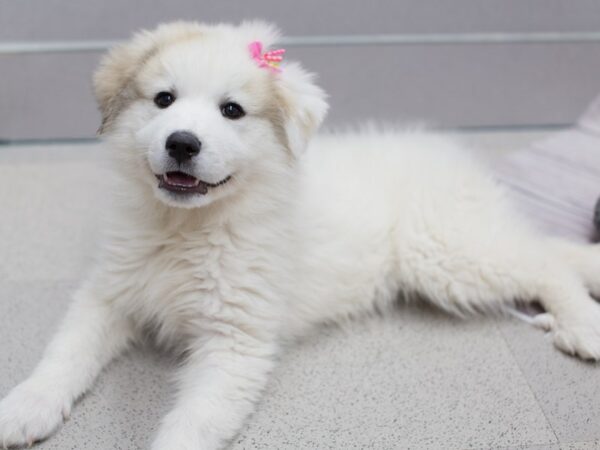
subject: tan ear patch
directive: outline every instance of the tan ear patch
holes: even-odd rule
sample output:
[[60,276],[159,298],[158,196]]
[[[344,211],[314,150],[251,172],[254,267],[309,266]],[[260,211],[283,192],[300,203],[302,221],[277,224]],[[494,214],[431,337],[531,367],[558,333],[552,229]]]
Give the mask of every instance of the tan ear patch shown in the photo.
[[281,94],[273,87],[273,94],[269,103],[262,114],[270,123],[277,139],[287,150],[291,152],[285,127],[286,118],[289,114],[288,110],[289,106]]
[[96,97],[102,117],[102,121],[98,132],[101,134],[110,128],[119,114],[130,104],[141,97],[139,90],[135,83],[136,77],[146,63],[166,47],[184,41],[201,37],[203,33],[201,26],[195,23],[178,22],[160,26],[152,32],[145,31],[138,34],[130,41],[113,49],[104,58],[94,76],[94,87]]
[[94,80],[96,96],[102,118],[98,133],[101,134],[109,129],[118,115],[130,104],[141,96],[135,85],[135,76],[138,70],[158,51],[158,47],[153,47],[140,54],[129,56],[127,49],[119,50],[110,54],[96,74]]

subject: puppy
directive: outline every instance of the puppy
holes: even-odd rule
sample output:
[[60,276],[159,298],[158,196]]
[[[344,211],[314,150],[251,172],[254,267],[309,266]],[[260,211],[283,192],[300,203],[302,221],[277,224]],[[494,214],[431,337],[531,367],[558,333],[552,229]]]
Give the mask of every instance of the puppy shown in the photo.
[[501,188],[455,142],[424,132],[401,133],[369,131],[309,141],[328,111],[324,92],[314,84],[313,77],[295,63],[277,65],[283,52],[266,52],[278,37],[274,27],[253,21],[239,26],[174,23],[137,35],[132,41],[109,52],[95,76],[95,89],[102,116],[101,132],[112,154],[119,183],[99,264],[77,293],[63,323],[37,368],[0,403],[0,442],[6,446],[27,445],[51,435],[67,417],[75,400],[88,390],[101,369],[149,329],[160,345],[179,351],[185,362],[177,374],[178,392],[172,411],[166,415],[152,444],[154,450],[218,449],[232,439],[252,412],[274,366],[282,342],[302,335],[319,323],[337,321],[390,306],[400,292],[414,293],[447,310],[460,313],[501,309],[518,301],[539,301],[547,312],[535,320],[550,330],[557,348],[587,359],[600,359],[600,308],[589,295],[600,295],[600,252],[597,247],[577,245],[540,236],[514,214]]

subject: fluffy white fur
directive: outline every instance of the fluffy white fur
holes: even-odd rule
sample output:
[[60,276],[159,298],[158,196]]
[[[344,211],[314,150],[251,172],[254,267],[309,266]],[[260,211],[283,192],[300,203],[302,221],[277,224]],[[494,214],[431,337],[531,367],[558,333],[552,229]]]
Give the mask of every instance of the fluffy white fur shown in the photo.
[[[324,94],[298,65],[287,64],[279,74],[257,67],[246,47],[256,39],[269,46],[278,36],[271,26],[247,22],[238,27],[175,23],[139,35],[107,56],[96,77],[96,89],[104,119],[103,132],[112,152],[119,181],[111,223],[98,265],[77,294],[64,322],[33,374],[0,401],[0,444],[19,447],[47,437],[59,427],[77,398],[89,389],[102,367],[148,330],[160,344],[181,351],[185,361],[178,373],[178,394],[171,412],[164,419],[151,447],[155,450],[192,450],[221,448],[236,434],[258,401],[283,340],[300,336],[318,323],[338,321],[390,305],[400,292],[414,293],[452,312],[496,310],[517,301],[539,300],[548,312],[537,320],[551,331],[556,347],[588,359],[600,359],[600,308],[589,295],[600,295],[600,252],[597,247],[569,244],[538,235],[514,214],[501,189],[453,140],[422,132],[401,133],[369,131],[309,140],[327,110]],[[213,184],[231,175],[232,180],[201,195],[178,195],[159,189],[156,177],[174,166],[165,149],[165,138],[175,130],[188,130],[202,139],[202,150],[188,168],[199,178]],[[227,98],[244,106],[247,116],[235,121],[222,117],[219,104]],[[157,91],[174,90],[178,99],[167,109],[157,109],[152,100]]]

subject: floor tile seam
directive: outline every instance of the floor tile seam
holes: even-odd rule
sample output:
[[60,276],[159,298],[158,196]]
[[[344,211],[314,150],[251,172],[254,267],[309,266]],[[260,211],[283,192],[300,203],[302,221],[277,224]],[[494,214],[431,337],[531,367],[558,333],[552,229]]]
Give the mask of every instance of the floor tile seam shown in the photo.
[[494,325],[510,355],[511,358],[518,369],[520,374],[527,386],[535,401],[535,403],[545,420],[555,438],[555,442],[538,444],[533,444],[542,446],[548,444],[560,444],[560,440],[556,431],[546,412],[542,407],[539,399],[524,371],[508,341],[507,340],[505,334],[500,327],[498,321],[499,319],[494,320]]

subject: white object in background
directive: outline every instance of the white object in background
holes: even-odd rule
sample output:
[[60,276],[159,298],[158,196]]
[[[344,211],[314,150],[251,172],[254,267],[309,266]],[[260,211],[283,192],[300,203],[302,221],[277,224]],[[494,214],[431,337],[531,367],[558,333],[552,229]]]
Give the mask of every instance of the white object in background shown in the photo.
[[541,228],[547,232],[580,241],[591,241],[597,236],[593,223],[595,206],[600,194],[600,97],[592,104],[575,127],[533,144],[530,148],[510,154],[497,166],[497,173],[501,181],[507,185],[519,208]]

